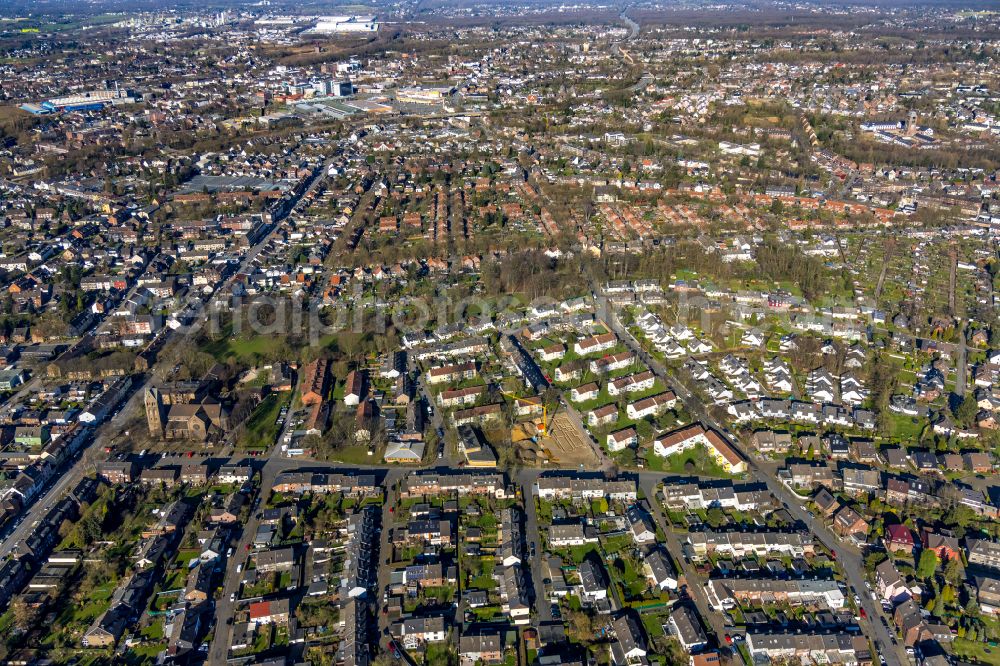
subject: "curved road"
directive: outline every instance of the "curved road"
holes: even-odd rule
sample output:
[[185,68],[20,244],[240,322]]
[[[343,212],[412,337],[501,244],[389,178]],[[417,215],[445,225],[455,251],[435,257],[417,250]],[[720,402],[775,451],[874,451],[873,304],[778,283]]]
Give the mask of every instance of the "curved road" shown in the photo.
[[[766,484],[770,492],[782,502],[793,517],[808,528],[827,549],[838,553],[840,563],[852,593],[857,595],[868,617],[858,620],[864,632],[874,644],[875,653],[885,656],[888,666],[902,666],[909,663],[901,647],[895,643],[885,626],[874,618],[883,617],[883,609],[870,598],[865,585],[863,556],[859,550],[841,541],[820,521],[814,520],[812,516],[801,504],[801,498],[792,493],[778,478],[773,470],[758,465],[756,459],[747,455],[732,438],[728,437],[729,443],[747,459],[750,476]],[[705,425],[723,433],[728,433],[728,429],[715,421],[702,404],[681,381],[647,353],[644,348],[618,320],[614,312],[609,310],[605,299],[598,297],[598,315],[652,370],[659,377],[673,387],[676,394],[684,403],[690,414]]]

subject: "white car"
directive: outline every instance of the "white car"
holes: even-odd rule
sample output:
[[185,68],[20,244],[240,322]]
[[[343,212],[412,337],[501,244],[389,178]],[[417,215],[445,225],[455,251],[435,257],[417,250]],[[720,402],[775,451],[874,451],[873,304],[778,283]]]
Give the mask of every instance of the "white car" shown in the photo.
[[230,602],[235,602],[236,596],[235,592],[230,594]]
[[241,572],[243,567],[242,563],[237,565],[236,572],[239,573]]

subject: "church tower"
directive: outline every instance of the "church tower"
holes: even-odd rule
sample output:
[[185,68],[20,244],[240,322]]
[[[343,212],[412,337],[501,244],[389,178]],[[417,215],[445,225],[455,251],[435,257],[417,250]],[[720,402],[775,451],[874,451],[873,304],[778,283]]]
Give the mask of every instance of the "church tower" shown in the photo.
[[163,407],[162,398],[158,389],[150,387],[147,391],[144,397],[148,428],[151,436],[156,437],[163,437]]

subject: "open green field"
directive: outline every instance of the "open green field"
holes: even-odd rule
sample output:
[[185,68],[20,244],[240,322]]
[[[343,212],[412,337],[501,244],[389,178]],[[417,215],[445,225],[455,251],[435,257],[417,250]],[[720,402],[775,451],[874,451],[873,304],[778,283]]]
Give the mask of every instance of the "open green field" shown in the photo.
[[676,474],[685,475],[695,474],[701,476],[724,478],[733,477],[723,469],[708,452],[704,446],[699,446],[694,449],[677,454],[667,458],[662,458],[649,451],[646,460],[646,468],[652,471],[669,472]]
[[280,425],[276,421],[280,413],[281,407],[288,402],[289,396],[285,394],[271,393],[257,407],[246,423],[246,429],[241,438],[241,447],[248,449],[262,449],[270,447],[275,441],[279,433]]
[[332,451],[329,458],[333,461],[359,465],[362,464],[371,464],[382,463],[382,457],[376,453],[370,456],[368,454],[368,448],[365,446],[343,446]]
[[255,336],[250,338],[236,337],[227,337],[204,346],[203,350],[221,361],[230,358],[234,358],[238,361],[245,364],[254,364],[265,358],[271,357],[281,350],[285,344],[283,338],[275,336]]
[[965,638],[956,637],[952,645],[954,654],[958,657],[971,662],[975,663],[1000,665],[1000,647],[991,646],[987,643],[983,643],[978,641],[971,641]]
[[925,423],[925,419],[887,411],[884,416],[888,427],[888,433],[890,437],[901,439],[904,443],[916,443],[920,438]]

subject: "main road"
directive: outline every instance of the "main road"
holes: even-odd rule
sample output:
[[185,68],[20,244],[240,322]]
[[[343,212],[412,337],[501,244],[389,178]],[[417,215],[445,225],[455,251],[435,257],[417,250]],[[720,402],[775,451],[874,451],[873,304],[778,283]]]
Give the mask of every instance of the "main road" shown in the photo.
[[[19,522],[5,537],[0,545],[0,561],[8,556],[16,544],[25,538],[50,507],[90,471],[93,464],[93,450],[96,443],[98,451],[121,434],[129,416],[142,402],[144,393],[153,381],[153,372],[143,375],[129,398],[115,416],[96,428],[93,437],[85,446],[74,463],[23,512]],[[207,307],[214,307],[229,294],[229,289],[239,273],[247,271],[250,265],[273,235],[279,223],[307,192],[311,191],[320,180],[331,162],[327,159],[313,174],[305,187],[281,208],[275,216],[273,228],[245,253],[238,270],[220,285]],[[191,324],[175,331],[168,328],[162,329],[161,335],[167,336],[164,345],[172,341],[194,336],[207,321],[206,305],[201,298],[192,298],[184,308],[190,310]]]
[[[848,583],[867,615],[867,619],[858,618],[862,628],[874,644],[875,652],[885,657],[888,665],[899,666],[910,663],[884,624],[875,619],[883,617],[882,608],[869,597],[865,583],[862,553],[852,546],[839,540],[821,521],[817,521],[802,505],[802,500],[778,479],[774,469],[759,465],[757,460],[743,452],[735,438],[729,437],[730,443],[747,459],[750,476],[764,483],[770,492],[781,501],[794,519],[807,526],[816,538],[829,550],[837,552]],[[683,382],[656,359],[652,357],[632,334],[620,323],[615,312],[607,307],[606,299],[598,298],[598,315],[632,351],[638,355],[657,376],[670,385],[683,402],[692,417],[721,433],[729,433],[728,429],[717,422]]]
[[127,420],[128,405],[137,398],[138,391],[130,399],[122,409],[109,420],[97,428],[88,441],[84,443],[79,453],[62,473],[55,477],[55,481],[41,492],[24,511],[13,528],[7,527],[4,531],[4,537],[0,547],[0,562],[14,551],[15,547],[27,537],[52,506],[92,470],[99,447],[95,451],[94,442],[99,441],[101,447],[122,432]]

